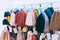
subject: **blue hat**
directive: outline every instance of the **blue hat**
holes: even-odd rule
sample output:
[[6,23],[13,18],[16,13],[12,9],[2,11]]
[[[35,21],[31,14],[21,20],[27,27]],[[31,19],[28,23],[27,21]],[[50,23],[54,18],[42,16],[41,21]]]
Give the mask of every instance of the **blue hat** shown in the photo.
[[8,19],[4,19],[3,21],[3,25],[10,25],[8,21],[6,20]]
[[10,16],[10,11],[9,13],[8,11],[4,13],[4,17]]

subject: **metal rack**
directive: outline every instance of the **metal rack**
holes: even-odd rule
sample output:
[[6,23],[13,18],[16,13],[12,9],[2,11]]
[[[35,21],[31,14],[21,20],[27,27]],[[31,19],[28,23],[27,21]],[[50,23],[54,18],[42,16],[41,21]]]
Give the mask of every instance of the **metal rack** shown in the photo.
[[[52,2],[48,3],[40,3],[28,4],[24,5],[26,4],[20,5],[24,8],[26,8],[26,6],[29,7],[26,5],[30,5],[32,9],[34,5],[36,6],[37,5],[41,6],[41,7],[46,4],[47,4],[46,7],[49,6],[55,8],[53,9],[57,9],[60,8],[59,6],[57,7],[54,7],[54,4],[57,4],[56,6],[59,4],[56,3],[60,3],[60,2]],[[44,9],[44,8],[43,7],[43,9]]]

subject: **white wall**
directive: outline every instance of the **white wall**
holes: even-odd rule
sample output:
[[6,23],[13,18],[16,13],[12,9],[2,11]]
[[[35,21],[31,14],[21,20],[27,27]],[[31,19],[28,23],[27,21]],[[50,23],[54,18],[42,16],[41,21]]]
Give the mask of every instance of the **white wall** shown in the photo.
[[4,28],[3,24],[2,26],[2,21],[4,17],[4,11],[10,9],[11,5],[10,7],[10,0],[0,0],[0,36],[1,34],[1,33]]
[[5,0],[0,0],[0,24],[1,26],[1,22],[2,20],[4,15],[3,15],[5,10],[6,10],[10,9],[11,5],[10,0],[7,0],[3,1]]

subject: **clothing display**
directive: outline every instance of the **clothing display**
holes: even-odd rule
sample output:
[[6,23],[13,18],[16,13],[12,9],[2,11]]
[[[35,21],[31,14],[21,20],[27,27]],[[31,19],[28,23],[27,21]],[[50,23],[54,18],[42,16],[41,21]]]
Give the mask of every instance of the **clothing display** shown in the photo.
[[30,31],[28,31],[27,38],[27,40],[32,40],[32,35],[34,34]]
[[4,29],[0,38],[0,40],[10,40],[10,35],[8,31],[6,30],[4,33]]
[[26,40],[27,38],[27,32],[22,32],[23,38],[23,40]]
[[49,20],[46,14],[43,12],[45,19],[45,25],[44,32],[49,32]]
[[7,16],[7,21],[10,22],[10,16]]
[[12,33],[10,33],[10,40],[14,40],[14,34]]
[[32,40],[36,40],[36,38],[33,34],[32,36]]
[[3,25],[10,25],[7,19],[4,19],[3,21]]
[[15,14],[20,11],[18,9],[12,12],[16,13]]
[[16,25],[19,26],[27,26],[25,24],[26,16],[27,14],[23,12],[18,12],[17,14],[16,12],[15,21]]
[[[3,37],[0,39],[4,40],[5,38],[9,38],[5,40],[50,40],[51,40],[53,38],[55,38],[50,36],[50,34],[46,34],[51,32],[50,31],[50,30],[53,31],[53,34],[51,34],[52,36],[55,32],[56,35],[55,31],[60,31],[60,26],[59,28],[60,24],[60,18],[59,20],[60,15],[60,12],[58,11],[54,11],[53,7],[49,7],[44,10],[41,6],[41,4],[39,8],[30,8],[24,9],[26,8],[17,9],[13,9],[4,13],[4,18],[2,24],[5,25],[6,25],[7,30],[8,31],[3,33],[5,34],[0,36],[4,36],[4,39],[2,39]],[[57,36],[58,40],[60,38],[60,34],[58,38]],[[50,38],[50,37],[52,38],[50,39]],[[5,29],[4,28],[4,30],[5,30]],[[45,35],[42,35],[43,34]],[[9,36],[8,37],[8,35],[9,35]]]
[[44,18],[44,14],[42,12],[38,17],[36,21],[36,31],[38,31],[38,33],[43,33],[44,31],[45,22]]
[[27,27],[23,27],[22,30],[22,32],[27,32],[28,31]]
[[15,25],[15,15],[12,11],[10,19],[10,25]]
[[23,37],[21,36],[23,36],[21,32],[22,31],[18,31],[17,38],[17,40],[23,40]]
[[33,23],[33,19],[34,13],[32,12],[28,12],[27,15],[25,24],[28,26],[33,26],[34,24]]
[[33,26],[27,26],[28,31],[32,31],[33,33]]
[[6,18],[9,23],[10,21],[10,12],[5,12],[4,14],[5,20]]
[[7,29],[10,29],[6,31],[9,31],[10,39],[11,40],[16,40],[17,38],[17,28],[16,28],[13,26],[7,26]]
[[50,23],[51,17],[54,12],[54,11],[53,7],[50,7],[45,10],[44,11],[48,17],[49,19],[49,25]]
[[39,17],[38,16],[38,9],[36,9],[34,10],[35,14],[35,18]]
[[50,29],[54,31],[59,31],[60,29],[59,25],[60,27],[60,12],[59,11],[55,11],[52,16],[50,25]]
[[10,12],[8,11],[4,13],[4,17],[10,16]]

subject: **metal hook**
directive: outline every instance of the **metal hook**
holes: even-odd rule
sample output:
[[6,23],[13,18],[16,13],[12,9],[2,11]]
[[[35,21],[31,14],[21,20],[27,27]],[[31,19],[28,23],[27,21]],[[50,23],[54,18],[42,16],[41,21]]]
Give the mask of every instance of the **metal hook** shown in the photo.
[[33,9],[33,4],[31,4],[31,8]]
[[51,8],[53,4],[51,1]]
[[23,8],[25,8],[25,5],[23,5]]
[[41,4],[40,2],[40,6],[41,8]]

